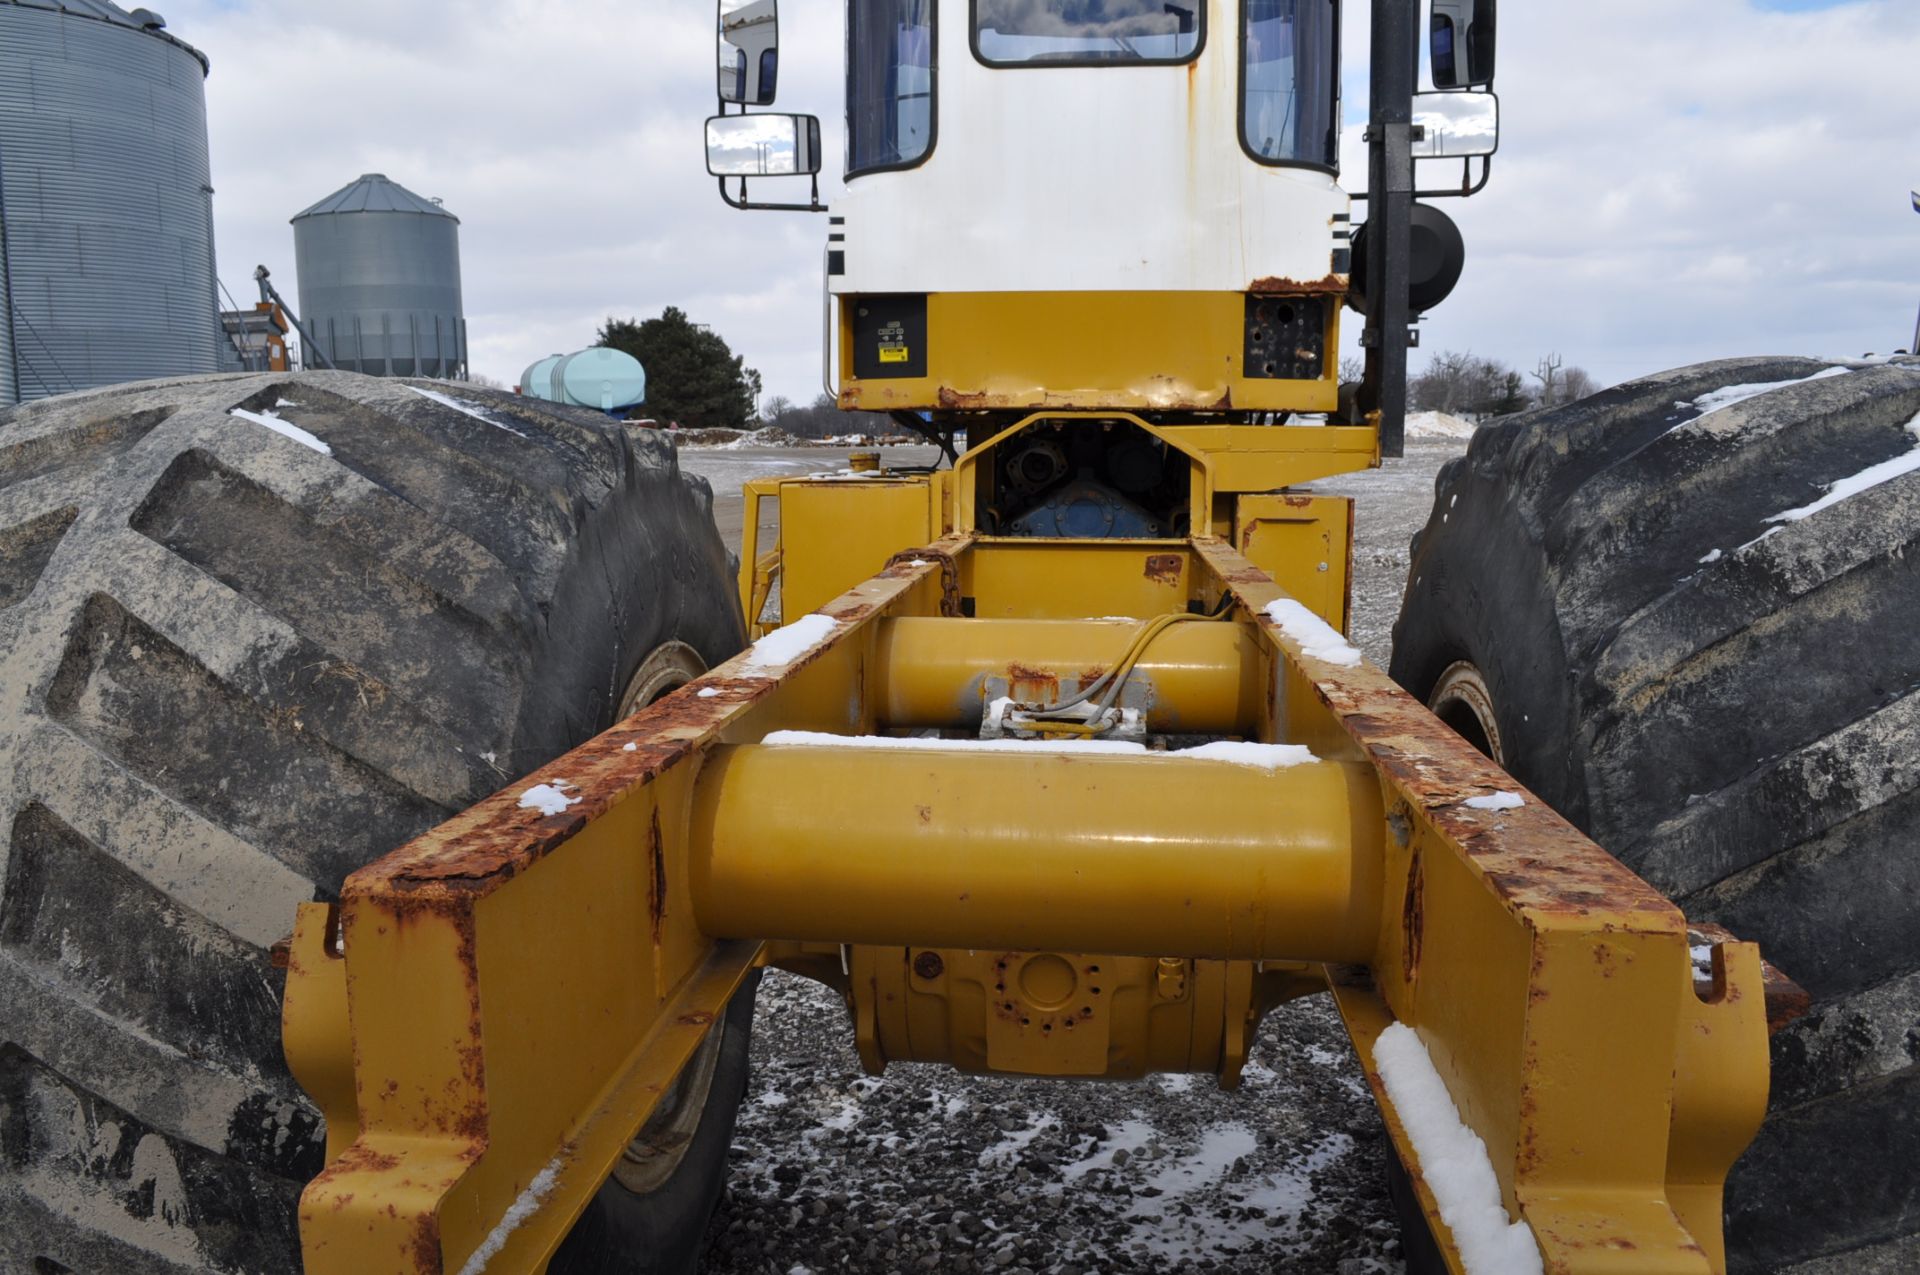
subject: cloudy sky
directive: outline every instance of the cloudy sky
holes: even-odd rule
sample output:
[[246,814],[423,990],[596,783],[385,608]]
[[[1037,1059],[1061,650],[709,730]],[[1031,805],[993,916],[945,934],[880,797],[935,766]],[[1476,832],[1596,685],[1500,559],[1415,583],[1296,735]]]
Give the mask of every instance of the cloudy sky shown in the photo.
[[[1463,227],[1470,259],[1460,290],[1426,322],[1421,352],[1464,348],[1529,368],[1550,350],[1608,383],[1699,358],[1762,352],[1854,354],[1906,345],[1920,304],[1920,224],[1907,195],[1920,181],[1920,10],[1913,0],[1625,0],[1580,4],[1507,4],[1501,34],[1502,145],[1488,192],[1446,205]],[[207,52],[219,262],[229,289],[247,293],[252,265],[265,261],[284,285],[294,278],[290,215],[366,171],[380,171],[459,214],[473,369],[506,382],[537,356],[587,345],[605,317],[649,316],[674,303],[720,332],[764,374],[768,393],[810,398],[819,373],[821,219],[804,214],[738,213],[721,204],[702,163],[701,120],[712,111],[712,8],[701,0],[327,0],[166,0],[170,31]],[[780,108],[822,116],[829,173],[840,169],[841,5],[834,0],[785,0]],[[1346,95],[1350,114],[1365,101],[1365,3],[1348,0]],[[1365,167],[1349,144],[1348,180],[1361,184]]]

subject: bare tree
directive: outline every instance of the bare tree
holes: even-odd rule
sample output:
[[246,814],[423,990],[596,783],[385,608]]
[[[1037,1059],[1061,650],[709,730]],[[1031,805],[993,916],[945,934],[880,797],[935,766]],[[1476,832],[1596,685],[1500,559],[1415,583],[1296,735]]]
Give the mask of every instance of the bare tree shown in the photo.
[[1541,407],[1551,407],[1561,400],[1563,381],[1561,374],[1564,359],[1555,352],[1542,357],[1531,375],[1542,383],[1538,398]]
[[1451,414],[1467,409],[1467,401],[1472,395],[1477,363],[1471,352],[1440,351],[1431,358],[1425,368],[1410,384],[1410,398],[1415,409],[1441,412]]
[[1561,376],[1563,402],[1574,402],[1589,396],[1601,388],[1583,368],[1575,366],[1566,368]]
[[1365,365],[1364,358],[1357,356],[1348,356],[1340,359],[1338,374],[1339,383],[1344,384],[1359,383],[1364,379]]

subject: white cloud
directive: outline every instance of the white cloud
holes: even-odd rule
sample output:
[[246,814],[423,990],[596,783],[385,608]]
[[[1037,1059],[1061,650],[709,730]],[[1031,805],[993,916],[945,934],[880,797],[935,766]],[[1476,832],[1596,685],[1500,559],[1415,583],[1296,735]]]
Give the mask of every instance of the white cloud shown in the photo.
[[[672,303],[714,326],[765,375],[768,392],[810,398],[818,381],[823,218],[801,214],[740,213],[723,206],[702,162],[702,120],[714,110],[712,8],[699,0],[479,0],[463,5],[361,0],[302,6],[259,0],[176,0],[165,7],[173,33],[206,51],[221,273],[244,302],[256,261],[293,284],[291,215],[364,172],[379,171],[458,213],[474,368],[506,381],[539,355],[584,345],[605,317],[647,316]],[[1502,147],[1486,194],[1446,204],[1466,233],[1470,264],[1457,294],[1427,322],[1423,348],[1468,348],[1527,366],[1549,348],[1609,381],[1703,357],[1755,352],[1857,353],[1905,344],[1920,295],[1920,227],[1905,194],[1920,178],[1911,133],[1920,50],[1920,7],[1902,0],[1867,0],[1807,13],[1760,13],[1746,0],[1620,0],[1607,6],[1507,5],[1501,40]],[[831,0],[789,0],[783,10],[780,109],[821,115],[827,174],[840,171],[841,6]],[[1348,115],[1365,102],[1365,3],[1347,0]],[[1364,168],[1349,151],[1349,185],[1364,185]],[[965,42],[949,33],[943,55],[965,57]]]
[[[1912,128],[1920,50],[1920,7],[1900,0],[1869,0],[1796,13],[1761,11],[1746,0],[1619,0],[1606,6],[1510,5],[1503,12],[1500,56],[1501,148],[1487,193],[1442,204],[1461,224],[1470,258],[1460,289],[1425,324],[1423,349],[1468,348],[1527,367],[1551,348],[1608,382],[1706,358],[1758,353],[1856,354],[1907,346],[1920,300],[1920,226],[1906,194],[1920,174]],[[1350,23],[1348,110],[1364,100],[1364,61],[1355,64]]]

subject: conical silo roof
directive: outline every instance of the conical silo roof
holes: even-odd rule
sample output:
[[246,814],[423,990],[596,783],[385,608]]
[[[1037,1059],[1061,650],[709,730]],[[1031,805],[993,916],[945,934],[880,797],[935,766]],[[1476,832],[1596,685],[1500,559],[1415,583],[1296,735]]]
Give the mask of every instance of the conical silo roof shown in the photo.
[[458,223],[459,219],[439,204],[415,194],[382,174],[370,172],[295,215],[291,220],[296,222],[304,218],[323,215],[362,212],[392,212],[415,213],[445,217]]

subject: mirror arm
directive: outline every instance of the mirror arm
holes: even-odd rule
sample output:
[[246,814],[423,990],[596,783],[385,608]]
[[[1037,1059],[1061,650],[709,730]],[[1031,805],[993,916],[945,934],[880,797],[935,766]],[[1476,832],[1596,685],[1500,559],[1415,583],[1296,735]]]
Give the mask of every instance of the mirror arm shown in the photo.
[[814,173],[813,178],[812,202],[808,204],[790,203],[759,203],[749,202],[746,197],[746,180],[744,176],[740,178],[740,195],[738,199],[729,194],[724,176],[716,178],[723,201],[731,207],[742,210],[759,211],[788,211],[822,213],[829,212],[829,206],[819,201],[818,178]]
[[[1457,189],[1415,190],[1414,197],[1418,199],[1465,198],[1478,194],[1486,188],[1490,178],[1491,156],[1482,156],[1483,169],[1478,182],[1470,182],[1470,169],[1472,157],[1463,157],[1463,185]],[[1349,200],[1359,203],[1368,202],[1369,192],[1349,193]],[[1416,156],[1416,165],[1420,159]]]

